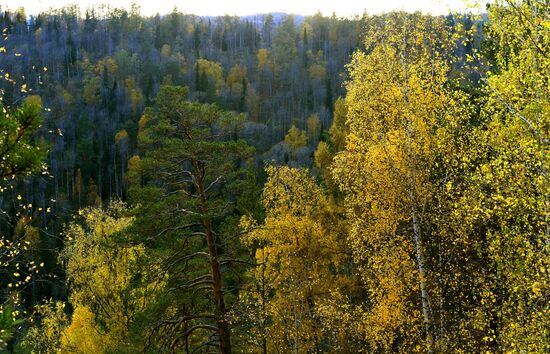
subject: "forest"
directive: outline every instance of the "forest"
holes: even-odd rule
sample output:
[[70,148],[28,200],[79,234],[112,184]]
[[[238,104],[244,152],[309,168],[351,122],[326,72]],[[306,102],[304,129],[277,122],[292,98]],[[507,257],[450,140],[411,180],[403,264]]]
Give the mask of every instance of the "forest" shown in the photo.
[[0,7],[0,353],[550,353],[550,3],[546,0],[492,0],[482,11],[441,16],[400,11],[352,17],[276,13],[245,16],[196,16],[174,9],[170,14],[143,15],[136,3],[126,10],[105,5],[81,9],[76,4],[36,14]]

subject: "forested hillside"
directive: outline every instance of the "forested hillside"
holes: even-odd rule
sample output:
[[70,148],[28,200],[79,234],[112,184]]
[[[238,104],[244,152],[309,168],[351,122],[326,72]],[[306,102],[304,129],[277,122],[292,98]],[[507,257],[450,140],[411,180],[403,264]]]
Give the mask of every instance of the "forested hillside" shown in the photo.
[[550,353],[550,188],[548,159],[550,131],[550,7],[547,1],[509,0],[489,4],[485,14],[437,16],[400,12],[352,18],[271,14],[242,17],[201,17],[178,12],[150,17],[141,15],[137,4],[126,10],[103,6],[82,11],[75,6],[27,16],[23,8],[0,13],[0,213],[0,352],[31,353],[394,353]]

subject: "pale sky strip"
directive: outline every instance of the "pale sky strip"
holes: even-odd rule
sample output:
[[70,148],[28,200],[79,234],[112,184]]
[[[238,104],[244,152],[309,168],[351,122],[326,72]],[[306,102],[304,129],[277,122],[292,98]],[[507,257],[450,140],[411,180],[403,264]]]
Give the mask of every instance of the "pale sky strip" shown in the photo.
[[70,0],[27,0],[23,2],[19,0],[5,0],[1,2],[2,11],[7,7],[13,10],[23,5],[28,15],[35,14],[41,11],[45,11],[51,7],[57,8],[69,4],[78,4],[82,11],[92,5],[96,6],[103,3],[107,3],[111,6],[129,9],[131,3],[135,2],[140,6],[141,14],[145,15],[164,14],[171,12],[175,6],[182,12],[200,15],[248,15],[272,12],[281,12],[308,15],[314,14],[319,11],[325,15],[330,15],[335,12],[337,16],[347,16],[360,15],[366,11],[371,14],[387,12],[394,10],[419,11],[435,14],[446,14],[452,11],[464,11],[468,9],[465,1],[457,0],[322,0],[253,0],[242,1],[220,0],[208,0],[198,1],[182,0],[178,1],[172,0],[141,1],[125,0],[84,0],[80,1]]

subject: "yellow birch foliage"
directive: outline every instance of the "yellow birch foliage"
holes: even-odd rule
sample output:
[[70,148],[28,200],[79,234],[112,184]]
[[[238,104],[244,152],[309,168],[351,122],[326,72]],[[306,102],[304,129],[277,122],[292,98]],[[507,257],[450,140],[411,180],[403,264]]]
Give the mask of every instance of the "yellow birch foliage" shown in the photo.
[[320,119],[318,114],[311,114],[307,119],[306,124],[307,122],[307,127],[308,135],[310,140],[314,141],[318,138],[321,127]]
[[214,61],[210,61],[206,59],[197,59],[198,72],[205,72],[206,75],[211,78],[216,82],[223,81],[223,69],[220,63]]
[[262,291],[241,293],[242,300],[262,305],[257,307],[257,317],[265,319],[254,330],[253,336],[263,338],[267,341],[268,352],[293,352],[305,353],[315,351],[324,335],[321,329],[320,317],[316,315],[316,307],[330,300],[332,291],[347,288],[350,279],[339,272],[344,265],[342,237],[338,232],[337,227],[342,226],[335,222],[326,197],[306,170],[283,167],[266,166],[268,177],[263,193],[263,203],[266,210],[266,217],[264,223],[260,225],[248,218],[243,218],[240,226],[249,231],[242,240],[249,246],[258,245],[255,253],[258,266],[252,272],[252,277]]
[[103,353],[118,348],[122,348],[130,342],[129,327],[134,315],[144,307],[147,302],[151,300],[150,291],[157,283],[143,284],[135,288],[130,286],[137,271],[137,258],[144,253],[143,246],[124,246],[116,243],[114,235],[129,226],[133,219],[124,215],[126,208],[122,202],[113,202],[107,209],[97,208],[90,208],[79,211],[84,219],[83,225],[73,223],[66,232],[67,244],[61,255],[66,265],[67,276],[70,289],[70,301],[74,309],[70,324],[63,332],[62,348],[71,352],[86,353]]
[[341,151],[345,148],[345,144],[346,138],[349,132],[349,129],[346,122],[347,116],[347,109],[345,101],[343,98],[339,97],[336,101],[334,107],[334,113],[333,122],[331,127],[329,131],[331,140],[331,143],[334,147],[336,151]]
[[[431,234],[429,213],[433,207],[436,190],[432,174],[436,165],[439,125],[451,116],[445,115],[457,104],[444,88],[449,67],[442,55],[442,49],[449,45],[450,39],[442,20],[416,14],[393,13],[385,17],[385,23],[374,20],[368,23],[365,43],[368,53],[356,52],[349,67],[350,77],[345,105],[339,104],[339,109],[346,112],[346,124],[339,124],[343,131],[349,129],[344,150],[336,155],[332,170],[333,177],[346,194],[346,203],[351,225],[349,237],[354,257],[369,295],[362,321],[363,334],[370,351],[381,352],[395,351],[426,352],[438,346],[435,330],[436,315],[433,309],[437,295],[428,251],[435,235]],[[337,144],[341,144],[343,139],[340,133],[336,135]]]
[[479,306],[471,310],[469,329],[484,334],[479,340],[488,351],[543,353],[550,351],[550,256],[550,187],[548,158],[550,137],[550,30],[550,4],[546,1],[512,1],[498,1],[490,6],[488,32],[489,41],[494,47],[496,67],[484,80],[487,99],[481,113],[485,123],[474,133],[479,145],[480,164],[472,175],[466,193],[458,200],[455,214],[464,237],[472,238],[472,234],[478,235],[478,251],[485,259],[486,277],[480,287]]
[[65,312],[65,303],[58,301],[54,302],[51,300],[43,304],[36,306],[35,313],[40,314],[42,318],[40,322],[40,326],[35,325],[30,327],[28,331],[17,346],[17,352],[32,353],[54,353],[61,352],[61,344],[63,340],[62,333],[68,324],[69,319]]
[[85,354],[92,353],[105,353],[109,347],[115,345],[109,336],[105,336],[98,330],[95,318],[95,314],[86,306],[82,306],[76,308],[72,316],[71,324],[65,329],[61,338],[61,343],[62,351],[73,353],[81,353]]
[[262,48],[260,49],[259,49],[257,54],[258,64],[258,70],[263,70],[270,64],[269,59],[269,53],[268,49]]
[[296,149],[303,147],[307,145],[308,138],[307,137],[306,132],[298,128],[293,125],[285,136],[284,141],[288,144],[289,144],[292,149],[293,153]]
[[237,64],[231,68],[227,76],[226,80],[227,86],[231,88],[234,84],[240,84],[244,81],[242,80],[247,80],[247,77],[246,68],[245,68],[238,64]]

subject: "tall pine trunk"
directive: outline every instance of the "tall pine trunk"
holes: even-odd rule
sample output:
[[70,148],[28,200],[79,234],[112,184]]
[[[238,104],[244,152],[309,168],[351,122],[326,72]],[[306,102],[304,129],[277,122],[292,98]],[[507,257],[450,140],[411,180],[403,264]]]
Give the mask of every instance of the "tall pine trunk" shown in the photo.
[[230,330],[226,317],[227,313],[223,290],[223,285],[221,273],[221,267],[218,258],[218,253],[211,219],[208,215],[209,210],[206,204],[206,190],[204,184],[205,167],[203,162],[193,160],[194,173],[197,184],[200,201],[200,208],[203,215],[203,223],[210,259],[211,273],[213,282],[212,285],[213,297],[215,302],[216,312],[216,317],[219,339],[219,347],[220,353],[225,354],[231,353]]

